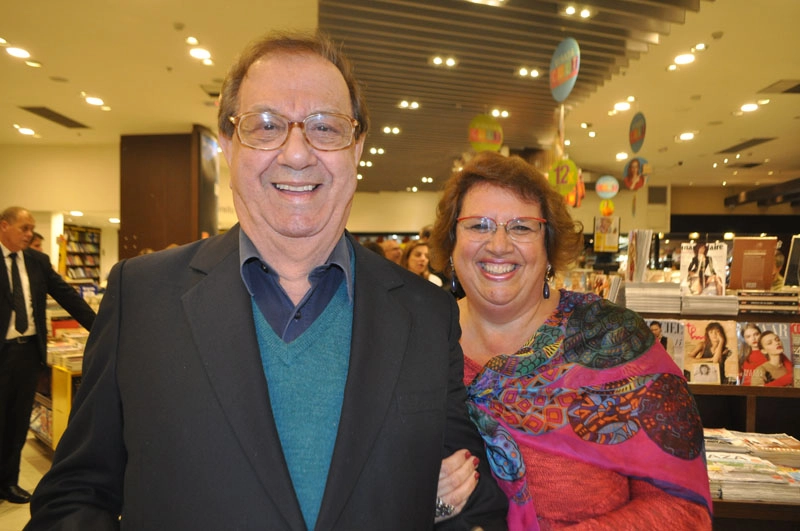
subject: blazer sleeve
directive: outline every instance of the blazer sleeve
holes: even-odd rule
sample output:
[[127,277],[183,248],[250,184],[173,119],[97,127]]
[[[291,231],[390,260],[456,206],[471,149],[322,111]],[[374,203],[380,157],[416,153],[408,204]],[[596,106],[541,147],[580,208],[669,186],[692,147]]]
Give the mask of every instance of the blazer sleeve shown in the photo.
[[[122,416],[120,395],[116,380],[116,355],[119,333],[122,261],[112,269],[108,290],[101,304],[102,310],[87,343],[84,364],[83,383],[75,398],[69,424],[54,454],[53,465],[37,486],[31,501],[31,519],[24,531],[47,531],[89,529],[99,531],[118,530],[122,500],[122,482],[126,460],[122,429]],[[71,297],[66,295],[65,300],[70,301]]]
[[457,305],[453,299],[449,336],[450,340],[447,418],[443,458],[461,449],[468,449],[470,453],[480,459],[478,470],[480,477],[478,484],[461,513],[456,517],[444,521],[435,526],[437,530],[470,530],[480,528],[486,531],[503,530],[507,529],[506,517],[508,509],[508,500],[493,478],[488,462],[483,441],[473,423],[469,418],[466,406],[467,394],[463,381],[464,373],[464,357],[459,343],[460,335]]
[[96,314],[92,309],[81,297],[74,288],[67,283],[53,268],[46,256],[46,255],[36,256],[42,268],[46,281],[47,289],[47,293],[51,296],[74,318],[87,330],[91,330]]

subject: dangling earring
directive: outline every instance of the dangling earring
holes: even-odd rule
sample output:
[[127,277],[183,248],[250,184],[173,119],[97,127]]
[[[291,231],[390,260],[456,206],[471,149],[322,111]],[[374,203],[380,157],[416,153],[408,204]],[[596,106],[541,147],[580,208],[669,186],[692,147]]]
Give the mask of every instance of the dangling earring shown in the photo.
[[543,295],[544,299],[549,299],[550,293],[549,281],[552,276],[552,267],[548,263],[546,272],[544,278]]
[[456,293],[458,289],[458,287],[455,270],[454,264],[452,256],[450,256],[449,261],[451,277],[451,282],[450,286],[451,292]]

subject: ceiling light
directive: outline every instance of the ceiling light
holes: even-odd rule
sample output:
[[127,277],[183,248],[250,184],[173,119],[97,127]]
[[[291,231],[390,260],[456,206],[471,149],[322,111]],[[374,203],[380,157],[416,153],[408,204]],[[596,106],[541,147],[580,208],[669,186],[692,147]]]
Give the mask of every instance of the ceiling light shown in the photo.
[[576,8],[573,6],[569,6],[565,9],[565,13],[568,15],[574,15],[576,11]]
[[615,116],[617,113],[617,111],[613,109],[607,112],[608,116]]
[[735,238],[735,233],[731,232],[725,232],[723,235],[723,239],[726,240],[733,240],[734,236]]
[[526,76],[528,75],[528,71],[526,68],[522,67],[521,67],[518,72],[520,76]]
[[680,65],[685,65],[694,62],[695,58],[694,54],[688,53],[690,54],[683,54],[676,56],[674,60],[675,64]]
[[31,136],[35,135],[35,131],[31,129],[26,127],[22,127],[16,124],[14,124],[14,126],[18,131],[21,134],[27,136]]
[[24,62],[27,66],[35,68],[39,68],[43,66],[39,61],[32,60],[28,60]]
[[635,101],[635,97],[633,96],[628,96],[627,99],[627,101],[631,103]]
[[74,210],[69,212],[69,213],[71,216],[80,217],[84,216],[84,213],[82,211]]
[[112,218],[108,218],[108,221],[113,224],[118,224],[120,223],[120,219],[115,217],[110,217]]
[[207,58],[202,60],[202,63],[207,66],[211,66],[214,64],[212,60],[209,58]]
[[1,37],[0,38],[0,45],[4,45],[7,44],[7,41]]
[[400,129],[397,127],[393,127],[391,130],[392,134],[396,134],[395,135],[400,133]]
[[722,181],[722,186],[724,186],[722,187],[727,186],[727,181]]
[[400,102],[399,106],[402,108],[406,108],[409,106],[409,102],[405,100],[404,100]]
[[12,56],[17,58],[26,59],[30,58],[30,53],[23,49],[15,47],[6,48],[7,53]]
[[707,45],[704,43],[699,43],[695,45],[694,50],[700,51],[704,51],[707,50]]
[[412,101],[410,105],[410,108],[413,109],[418,109],[419,107],[419,103],[415,101]]
[[451,58],[447,58],[445,61],[446,66],[451,67],[455,66],[456,65],[456,61],[454,58],[450,57]]
[[727,164],[728,162],[728,158],[724,158],[723,161],[724,164]]
[[443,63],[443,59],[441,57],[437,56],[433,58],[432,62],[436,65],[440,65]]
[[198,39],[192,36],[190,36],[186,38],[185,42],[190,45],[193,46],[195,46],[199,44],[199,43]]
[[699,233],[697,232],[692,232],[688,234],[689,239],[690,239],[694,240],[699,238]]
[[491,6],[495,7],[499,7],[503,5],[504,0],[467,0],[467,1],[478,4]]
[[373,147],[370,150],[370,154],[377,155],[381,155],[385,152],[383,148],[379,148]]
[[718,166],[718,162],[717,164],[716,162],[712,164],[712,168],[717,168]]
[[91,96],[86,96],[85,99],[86,103],[95,106],[100,106],[104,105],[104,101],[100,98]]
[[630,102],[629,104],[626,100],[625,102],[618,102],[614,104],[614,109],[618,111],[626,111],[630,109],[631,107]]
[[104,106],[101,106],[101,110],[104,111],[110,111],[111,109],[111,107],[106,105],[102,105]]
[[567,139],[565,139],[564,144],[566,146],[570,146],[571,144],[571,140]]
[[667,67],[667,71],[672,71],[670,72],[677,71],[678,69],[677,65],[673,64],[672,64]]
[[540,74],[538,70],[536,69],[532,69],[530,72],[530,77],[537,78],[538,78]]
[[586,129],[591,126],[591,124],[586,122],[582,122],[580,125],[581,128]]
[[591,138],[595,138],[596,136],[596,132],[594,131],[589,131],[588,136]]
[[628,154],[625,152],[618,152],[615,157],[617,161],[620,161],[625,160],[628,158]]
[[738,153],[737,153],[735,157],[737,159],[739,159],[741,155]]
[[192,48],[189,53],[193,57],[201,60],[206,59],[210,59],[211,54],[208,50],[201,48]]
[[413,186],[412,188],[411,186],[411,190],[412,192],[416,192],[418,191],[418,187],[417,186]]
[[357,180],[361,180],[363,179],[363,175],[361,174],[357,174]]
[[762,99],[757,101],[758,105],[766,105],[770,103],[770,100],[768,99]]
[[740,109],[743,112],[752,112],[758,109],[758,104],[754,103],[748,103],[741,106]]
[[586,19],[584,18],[589,18],[591,15],[591,13],[589,9],[582,9],[580,13],[580,17]]
[[688,141],[694,139],[696,133],[692,132],[685,132],[680,134],[678,138],[682,141]]

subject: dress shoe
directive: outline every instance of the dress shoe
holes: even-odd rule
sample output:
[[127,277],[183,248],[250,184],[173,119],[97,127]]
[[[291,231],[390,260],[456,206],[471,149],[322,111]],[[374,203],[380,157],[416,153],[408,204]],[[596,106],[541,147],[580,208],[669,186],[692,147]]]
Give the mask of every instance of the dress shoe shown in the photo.
[[31,494],[17,485],[13,485],[4,488],[0,488],[0,499],[5,499],[11,503],[20,504],[29,503],[31,496]]

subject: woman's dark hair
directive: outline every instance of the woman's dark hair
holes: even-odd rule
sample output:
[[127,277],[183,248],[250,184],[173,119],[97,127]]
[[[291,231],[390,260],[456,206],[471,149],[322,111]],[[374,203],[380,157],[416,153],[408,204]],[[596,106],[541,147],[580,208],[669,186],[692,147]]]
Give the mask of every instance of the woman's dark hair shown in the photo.
[[443,194],[437,208],[437,216],[429,241],[431,249],[431,265],[434,270],[451,274],[448,265],[456,240],[456,224],[466,195],[474,186],[486,184],[510,191],[525,201],[540,204],[543,218],[547,220],[545,231],[547,258],[555,273],[564,270],[577,259],[583,249],[583,225],[572,219],[564,199],[550,184],[545,176],[518,156],[507,157],[493,152],[479,152],[461,170],[454,172],[445,185]]
[[705,345],[710,345],[709,331],[713,330],[717,330],[720,334],[722,338],[723,344],[723,352],[727,346],[727,338],[725,330],[719,322],[711,322],[706,326],[705,331],[705,338],[704,336]]
[[752,348],[746,340],[745,335],[746,331],[750,329],[757,331],[759,335],[759,341],[762,333],[760,328],[756,324],[752,323],[747,323],[742,330],[742,334],[743,346],[739,356],[740,362],[740,367],[743,361],[748,359],[751,352],[752,352]]

